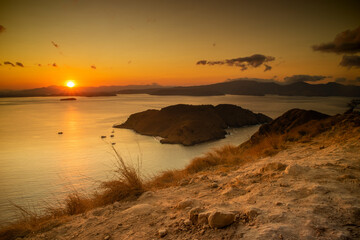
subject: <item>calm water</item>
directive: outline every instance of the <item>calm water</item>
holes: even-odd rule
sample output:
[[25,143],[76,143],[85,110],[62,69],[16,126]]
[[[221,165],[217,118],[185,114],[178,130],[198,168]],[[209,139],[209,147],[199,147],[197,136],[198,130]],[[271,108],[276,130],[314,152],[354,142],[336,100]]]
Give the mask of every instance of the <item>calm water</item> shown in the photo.
[[[239,144],[246,140],[257,130],[258,126],[247,127],[231,130],[226,139],[189,147],[185,147],[178,145],[162,145],[154,138],[137,134],[129,130],[121,129],[114,129],[115,138],[110,138],[113,124],[125,121],[130,114],[151,108],[158,109],[165,106],[181,103],[194,104],[212,104],[229,103],[238,105],[256,112],[261,112],[271,117],[275,118],[291,108],[313,109],[328,114],[335,114],[345,112],[347,103],[352,99],[347,98],[331,97],[326,98],[320,97],[238,96],[193,97],[174,96],[121,95],[114,97],[80,98],[76,101],[61,102],[58,97],[12,98],[0,99],[0,223],[12,220],[16,215],[11,202],[25,206],[43,206],[44,202],[52,203],[56,200],[61,200],[66,194],[74,189],[88,190],[97,185],[99,181],[111,178],[115,159],[110,146],[110,142],[116,142],[115,148],[119,151],[126,161],[136,164],[140,158],[142,172],[148,176],[163,170],[183,167],[193,158],[207,152],[212,148],[219,147],[226,144]],[[105,140],[101,139],[100,135],[108,135]],[[57,135],[59,131],[63,131],[64,135]]]

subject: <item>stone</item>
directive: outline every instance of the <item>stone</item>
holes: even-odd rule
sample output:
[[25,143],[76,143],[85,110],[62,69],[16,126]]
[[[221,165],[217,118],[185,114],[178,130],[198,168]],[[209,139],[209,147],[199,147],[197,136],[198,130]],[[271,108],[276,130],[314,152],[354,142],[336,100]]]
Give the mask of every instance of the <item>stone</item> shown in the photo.
[[260,172],[275,171],[284,171],[286,169],[287,165],[285,164],[283,164],[279,162],[274,162],[266,164],[263,168],[260,169]]
[[190,220],[193,224],[197,224],[198,220],[198,217],[199,213],[203,210],[197,207],[192,209],[191,209],[189,213],[189,218]]
[[144,192],[138,199],[138,201],[145,200],[150,198],[154,196],[154,192],[150,191],[146,191],[148,192]]
[[187,226],[193,225],[192,224],[191,220],[187,219],[183,221],[185,222],[183,223]]
[[141,215],[147,215],[154,211],[154,207],[152,205],[148,204],[137,204],[139,205],[135,205],[123,211],[124,214]]
[[213,228],[222,228],[227,226],[233,223],[235,219],[235,214],[227,211],[221,210],[216,210],[212,212],[211,213],[208,218],[209,225]]
[[158,232],[160,237],[162,238],[166,236],[167,234],[167,229],[163,228],[164,229],[160,229]]
[[209,186],[212,188],[218,188],[218,184],[214,182],[215,183],[213,183]]
[[198,203],[197,200],[193,199],[186,199],[184,200],[179,202],[176,207],[179,209],[185,209],[187,207],[193,206],[197,204]]
[[238,196],[247,194],[247,191],[242,189],[240,189],[234,186],[230,186],[226,188],[221,192],[222,195],[227,196]]
[[284,172],[286,173],[284,174],[295,176],[299,175],[308,171],[309,169],[308,167],[297,165],[299,164],[295,164],[287,166]]
[[107,234],[104,238],[104,240],[109,240],[110,238],[109,234],[108,236]]
[[211,213],[212,212],[206,211],[208,212],[202,212],[198,214],[198,216],[197,223],[200,224],[208,224],[208,218]]
[[185,186],[189,184],[189,180],[187,179],[182,179],[179,183],[180,186]]

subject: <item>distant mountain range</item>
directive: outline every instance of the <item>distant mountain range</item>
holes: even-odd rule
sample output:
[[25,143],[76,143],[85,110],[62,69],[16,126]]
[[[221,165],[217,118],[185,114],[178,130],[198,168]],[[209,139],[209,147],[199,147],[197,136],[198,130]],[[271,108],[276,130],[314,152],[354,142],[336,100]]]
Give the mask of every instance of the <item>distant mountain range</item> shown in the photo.
[[0,97],[23,97],[46,96],[86,96],[90,97],[99,96],[114,96],[117,94],[133,94],[168,95],[201,96],[213,96],[229,94],[232,95],[253,95],[257,96],[270,95],[295,96],[337,96],[360,97],[360,86],[350,85],[344,85],[332,82],[325,84],[310,84],[303,82],[298,82],[285,85],[273,82],[265,82],[260,79],[240,79],[207,85],[192,86],[166,87],[155,84],[149,85],[106,86],[94,87],[76,87],[70,90],[68,87],[54,86],[23,90],[6,90],[0,91]]
[[46,96],[86,96],[90,97],[99,96],[116,96],[117,92],[121,90],[132,89],[151,89],[153,88],[160,89],[163,87],[155,83],[150,85],[137,85],[115,86],[111,86],[89,87],[76,87],[71,89],[67,87],[61,86],[52,86],[40,88],[21,90],[0,90],[0,97],[23,97]]
[[124,94],[137,94],[144,93],[152,95],[175,95],[198,96],[212,96],[229,94],[232,95],[253,95],[257,96],[270,95],[295,96],[337,96],[360,97],[360,86],[350,85],[344,85],[333,82],[331,82],[324,84],[310,84],[303,82],[299,82],[283,85],[273,82],[262,82],[258,80],[240,79],[238,80],[230,81],[207,85],[180,87],[141,89],[131,89],[121,90],[117,93]]

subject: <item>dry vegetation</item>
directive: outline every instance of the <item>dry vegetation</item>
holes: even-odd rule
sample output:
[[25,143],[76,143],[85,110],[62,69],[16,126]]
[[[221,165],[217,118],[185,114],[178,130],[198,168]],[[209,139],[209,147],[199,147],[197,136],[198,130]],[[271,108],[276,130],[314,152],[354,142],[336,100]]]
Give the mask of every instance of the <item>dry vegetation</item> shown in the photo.
[[[86,195],[75,192],[66,197],[63,207],[49,207],[45,214],[39,215],[18,206],[16,206],[22,214],[22,218],[16,222],[4,227],[0,231],[0,239],[14,239],[18,237],[22,237],[33,233],[45,231],[67,221],[68,216],[83,213],[92,209],[113,203],[118,201],[131,200],[135,199],[147,190],[152,190],[177,185],[183,181],[191,178],[191,175],[203,171],[213,171],[220,168],[223,170],[234,166],[238,167],[246,162],[253,161],[262,157],[274,155],[280,151],[287,148],[296,142],[307,142],[312,138],[322,133],[327,134],[331,137],[331,130],[343,131],[345,138],[350,125],[360,126],[360,116],[357,114],[339,115],[319,120],[311,120],[305,123],[291,128],[291,130],[284,132],[268,131],[260,130],[248,141],[239,146],[226,146],[212,151],[203,156],[193,159],[188,166],[181,170],[168,170],[146,181],[141,176],[139,170],[134,167],[126,165],[120,155],[114,150],[118,159],[115,180],[104,182],[100,185],[99,191],[90,195]],[[335,139],[338,141],[342,139]]]

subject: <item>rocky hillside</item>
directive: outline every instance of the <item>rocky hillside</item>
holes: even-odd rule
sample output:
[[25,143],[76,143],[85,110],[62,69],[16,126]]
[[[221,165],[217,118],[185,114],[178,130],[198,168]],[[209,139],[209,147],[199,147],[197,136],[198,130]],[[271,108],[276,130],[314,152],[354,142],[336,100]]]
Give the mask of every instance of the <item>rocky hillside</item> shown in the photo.
[[162,137],[161,143],[179,143],[188,146],[212,140],[220,139],[225,137],[226,133],[225,129],[231,127],[239,127],[247,125],[252,125],[270,122],[272,119],[260,113],[256,114],[250,111],[234,105],[224,104],[215,106],[209,105],[186,105],[180,104],[167,107],[160,110],[149,110],[131,115],[126,122],[120,125],[116,125],[113,127],[132,129],[141,134]]
[[[324,240],[333,239],[343,240],[350,239],[360,239],[360,114],[339,115],[331,117],[302,110],[291,110],[287,116],[297,116],[291,124],[276,125],[276,120],[266,127],[267,131],[281,132],[295,136],[295,132],[302,131],[298,140],[285,140],[286,147],[275,155],[265,157],[231,167],[221,166],[185,176],[176,186],[144,192],[136,201],[117,203],[72,217],[69,222],[26,239],[203,239],[262,239],[276,240],[283,239],[320,239]],[[319,125],[323,127],[321,131],[314,131]],[[284,116],[278,120],[278,124],[285,120]],[[311,139],[304,137],[316,133]],[[260,142],[269,137],[264,135]]]

